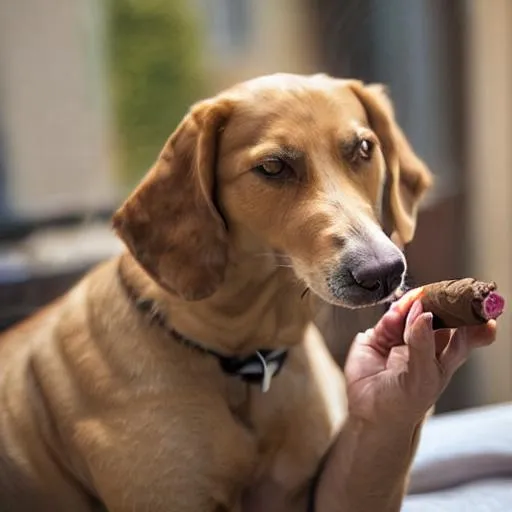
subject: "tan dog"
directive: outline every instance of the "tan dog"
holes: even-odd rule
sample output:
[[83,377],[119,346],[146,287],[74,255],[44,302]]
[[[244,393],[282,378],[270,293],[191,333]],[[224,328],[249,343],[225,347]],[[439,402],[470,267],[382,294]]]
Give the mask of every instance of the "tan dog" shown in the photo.
[[320,76],[275,75],[250,81],[194,106],[166,144],[154,167],[114,217],[114,225],[130,252],[99,266],[63,298],[9,332],[0,341],[0,510],[7,511],[83,512],[103,503],[110,511],[180,511],[275,510],[304,496],[320,461],[340,427],[346,412],[343,379],[311,320],[304,292],[308,288],[327,302],[352,307],[370,305],[389,297],[401,283],[405,270],[405,258],[385,233],[404,244],[413,237],[417,204],[430,182],[430,174],[412,151],[394,120],[390,104],[381,87]]

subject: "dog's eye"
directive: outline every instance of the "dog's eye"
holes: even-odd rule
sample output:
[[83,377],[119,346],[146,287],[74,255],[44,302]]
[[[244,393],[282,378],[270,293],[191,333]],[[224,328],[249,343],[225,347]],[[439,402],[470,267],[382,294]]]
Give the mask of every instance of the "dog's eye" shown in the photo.
[[372,152],[374,145],[372,141],[368,139],[363,139],[359,142],[358,149],[358,157],[364,160],[370,160],[372,155]]
[[256,167],[255,170],[266,177],[271,178],[276,178],[283,177],[290,169],[288,165],[283,160],[275,158],[277,159],[270,159]]

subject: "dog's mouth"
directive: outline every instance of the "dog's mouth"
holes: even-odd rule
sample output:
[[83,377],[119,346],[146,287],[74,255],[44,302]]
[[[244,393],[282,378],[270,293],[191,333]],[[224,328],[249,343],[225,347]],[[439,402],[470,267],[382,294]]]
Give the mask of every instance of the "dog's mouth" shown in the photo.
[[376,279],[361,281],[348,268],[342,268],[326,276],[324,290],[319,291],[327,294],[324,299],[336,305],[353,309],[365,308],[392,302],[396,300],[405,293],[404,288],[405,284],[403,272],[398,273],[389,279]]
[[406,292],[401,286],[388,295],[381,298],[371,299],[362,298],[360,292],[354,293],[357,297],[343,300],[337,300],[333,301],[334,304],[351,309],[362,309],[369,308],[381,305],[385,305],[387,309],[391,304],[400,299]]
[[385,284],[381,283],[361,283],[348,268],[340,268],[334,273],[325,270],[319,271],[305,268],[286,255],[280,253],[278,267],[289,267],[303,285],[301,299],[306,299],[311,292],[326,302],[334,305],[351,309],[359,309],[382,305],[389,307],[392,303],[399,299],[408,291],[414,287],[409,276],[404,272]]
[[411,274],[406,274],[404,278],[403,282],[400,287],[396,290],[388,300],[384,301],[384,305],[388,308],[395,302],[399,300],[404,295],[408,292],[416,287],[413,280],[410,275]]
[[327,278],[325,286],[318,286],[318,284],[307,279],[301,278],[304,284],[304,288],[301,295],[302,299],[306,298],[310,293],[314,293],[324,301],[333,305],[350,309],[362,309],[384,304],[388,306],[397,300],[407,292],[410,288],[402,283],[397,288],[382,296],[377,288],[371,290],[363,289],[355,283],[347,283],[343,285],[336,285],[330,284]]

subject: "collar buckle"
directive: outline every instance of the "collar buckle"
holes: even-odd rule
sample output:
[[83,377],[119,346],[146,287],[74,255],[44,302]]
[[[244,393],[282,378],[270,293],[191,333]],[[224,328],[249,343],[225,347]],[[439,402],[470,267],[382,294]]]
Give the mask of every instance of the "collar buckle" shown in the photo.
[[260,384],[262,392],[265,393],[270,389],[271,381],[280,371],[287,357],[288,353],[287,349],[280,349],[276,350],[260,350],[245,358],[227,357],[222,357],[219,361],[224,372],[228,374],[239,376],[244,381],[255,384]]
[[279,363],[274,360],[269,361],[268,363],[258,350],[255,354],[260,358],[262,365],[262,369],[263,373],[262,377],[261,386],[262,392],[265,393],[270,389],[271,381],[274,376],[279,368]]

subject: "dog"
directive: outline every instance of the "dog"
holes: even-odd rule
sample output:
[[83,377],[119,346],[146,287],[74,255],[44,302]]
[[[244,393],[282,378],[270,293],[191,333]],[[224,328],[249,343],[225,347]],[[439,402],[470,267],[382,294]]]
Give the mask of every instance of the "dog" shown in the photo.
[[166,143],[154,165],[113,217],[113,227],[128,250],[95,268],[66,295],[3,335],[0,341],[0,507],[1,511],[89,512],[103,506],[111,512],[282,510],[278,504],[293,501],[306,494],[321,460],[335,438],[347,413],[343,378],[312,319],[310,297],[339,306],[359,308],[384,302],[400,287],[407,267],[401,248],[413,238],[418,206],[432,179],[430,171],[413,151],[395,120],[391,102],[383,86],[321,75],[278,74],[249,80],[193,106]]

